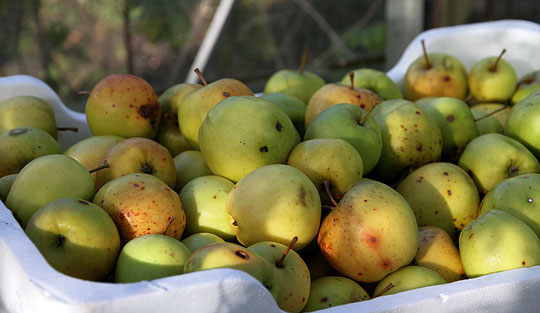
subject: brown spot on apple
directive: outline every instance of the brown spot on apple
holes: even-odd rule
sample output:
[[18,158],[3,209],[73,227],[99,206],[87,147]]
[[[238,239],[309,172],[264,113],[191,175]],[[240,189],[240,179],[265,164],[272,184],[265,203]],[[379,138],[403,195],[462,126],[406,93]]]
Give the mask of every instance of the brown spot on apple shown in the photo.
[[145,119],[147,119],[151,117],[159,110],[159,106],[158,106],[151,104],[147,104],[139,107],[137,111],[140,116]]
[[328,301],[328,297],[325,297],[321,298],[322,299],[318,302],[322,303],[326,303]]
[[249,259],[249,256],[246,252],[241,250],[237,250],[234,254],[241,258],[247,260]]

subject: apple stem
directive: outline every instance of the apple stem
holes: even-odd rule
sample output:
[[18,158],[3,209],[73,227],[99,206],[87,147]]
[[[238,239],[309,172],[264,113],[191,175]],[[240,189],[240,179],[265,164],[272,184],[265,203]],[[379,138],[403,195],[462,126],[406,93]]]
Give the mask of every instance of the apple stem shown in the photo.
[[498,57],[495,62],[489,69],[491,72],[495,72],[497,71],[497,67],[499,62],[501,59],[503,55],[506,51],[506,49],[503,49],[501,53]]
[[370,109],[372,110],[367,111],[362,117],[359,123],[359,124],[363,126],[364,124],[367,120],[370,115],[373,111],[376,105],[375,105]]
[[89,170],[90,175],[91,174],[97,171],[107,168],[111,167],[110,166],[108,163],[104,163],[104,164],[93,169]]
[[175,220],[175,216],[171,216],[169,221],[165,229],[162,234],[165,235],[173,221]]
[[427,63],[427,67],[425,68],[431,68],[432,66],[432,65],[428,56],[425,44],[425,42],[422,38],[421,42],[423,50],[423,52],[425,59]]
[[354,90],[354,72],[350,71],[352,72],[349,72],[350,82],[350,89],[353,90]]
[[194,68],[196,69],[194,70],[197,75],[205,87],[206,85],[207,87],[207,82],[202,74],[198,68]]
[[324,187],[326,192],[330,199],[330,200],[334,206],[337,206],[337,203],[332,194],[330,188],[330,182],[328,180],[324,180],[326,181],[323,181]]
[[77,96],[90,95],[91,93],[90,91],[82,90],[81,90],[77,92]]
[[298,240],[298,236],[294,236],[288,245],[286,249],[283,253],[283,254],[276,264],[277,268],[281,268],[285,258],[294,245]]
[[303,52],[303,53],[299,70],[299,74],[301,75],[303,74],[306,61],[307,57],[307,45],[304,45]]
[[378,297],[382,296],[383,295],[387,292],[394,287],[396,287],[391,283],[389,283],[386,287],[377,294],[372,297],[372,299]]
[[504,106],[500,108],[499,108],[484,115],[475,119],[474,121],[476,122],[480,120],[484,119],[495,114],[508,108],[509,108],[508,106]]
[[323,205],[325,204],[321,205],[321,207],[322,209],[333,210],[335,207],[328,205]]
[[60,131],[69,131],[78,132],[78,128],[76,127],[57,127],[57,130]]

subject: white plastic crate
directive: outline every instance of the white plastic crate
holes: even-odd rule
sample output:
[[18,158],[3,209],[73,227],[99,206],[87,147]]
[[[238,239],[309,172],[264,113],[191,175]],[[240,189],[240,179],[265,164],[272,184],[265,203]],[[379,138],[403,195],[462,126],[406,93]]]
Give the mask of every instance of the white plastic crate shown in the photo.
[[[7,208],[0,201],[0,312],[56,312],[132,312],[281,312],[267,290],[257,281],[250,276],[237,270],[223,269],[200,272],[129,284],[102,283],[85,281],[66,276],[51,268],[26,236]],[[540,266],[487,275],[478,278],[418,289],[324,310],[319,312],[534,312],[540,310]],[[504,57],[516,68],[519,77],[530,71],[540,69],[540,24],[523,21],[506,20],[435,29],[424,32],[412,41],[396,66],[389,71],[388,75],[400,84],[409,64],[422,53],[420,40],[424,38],[429,52],[447,52],[460,58],[468,69],[480,58],[499,54],[504,47],[508,50]],[[17,95],[33,95],[44,99],[54,106],[58,126],[78,127],[79,132],[59,132],[60,146],[65,149],[81,139],[91,136],[84,115],[67,109],[52,89],[38,79],[23,75],[0,78],[0,100]]]

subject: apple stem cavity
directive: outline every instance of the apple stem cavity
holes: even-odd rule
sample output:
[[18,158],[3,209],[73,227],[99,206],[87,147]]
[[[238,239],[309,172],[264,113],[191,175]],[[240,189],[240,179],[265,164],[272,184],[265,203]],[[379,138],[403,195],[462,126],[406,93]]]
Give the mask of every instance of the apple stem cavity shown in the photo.
[[90,170],[89,171],[90,175],[91,174],[100,170],[107,168],[111,167],[110,166],[108,163],[104,163],[103,165],[97,167]]
[[353,90],[354,90],[354,72],[350,71],[352,72],[349,72],[350,82],[350,89]]
[[372,299],[378,297],[382,296],[395,286],[391,283],[389,283],[385,288],[378,293],[372,297]]
[[280,268],[284,265],[283,264],[285,258],[294,245],[298,240],[298,236],[294,236],[288,245],[286,249],[283,253],[283,254],[276,264],[277,267]]
[[330,188],[330,182],[328,180],[324,180],[323,183],[325,190],[330,199],[330,200],[334,206],[337,206],[337,203],[332,194]]
[[60,131],[69,131],[78,132],[78,128],[76,127],[57,127],[57,130]]
[[166,227],[165,228],[165,229],[162,234],[165,235],[166,235],[166,233],[171,225],[175,219],[175,216],[171,216],[168,222]]
[[499,62],[501,59],[503,55],[506,51],[506,49],[503,49],[501,53],[498,57],[495,62],[489,69],[490,72],[495,72],[497,71],[497,67]]
[[90,91],[82,90],[81,90],[77,92],[77,96],[90,95],[91,93]]
[[305,64],[307,59],[307,45],[304,45],[302,57],[300,66],[299,70],[299,74],[302,75],[304,71]]
[[428,69],[432,67],[431,61],[430,60],[428,56],[425,44],[425,42],[422,38],[421,42],[423,50],[423,53],[427,64],[426,68]]
[[493,115],[506,109],[510,107],[507,106],[502,106],[504,107],[499,108],[484,115],[475,119],[474,121],[476,122],[478,121],[486,118]]
[[55,236],[56,247],[61,247],[63,246],[66,239],[67,238],[63,235],[59,234]]
[[207,87],[207,82],[202,74],[199,69],[200,68],[195,68],[194,71],[197,75],[205,87],[206,85]]

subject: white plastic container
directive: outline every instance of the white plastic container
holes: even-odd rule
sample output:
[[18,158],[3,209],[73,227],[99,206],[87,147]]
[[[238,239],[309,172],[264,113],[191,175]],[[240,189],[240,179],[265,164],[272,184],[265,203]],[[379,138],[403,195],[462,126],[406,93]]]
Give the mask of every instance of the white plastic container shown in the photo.
[[[0,201],[0,312],[28,313],[45,312],[63,313],[68,312],[146,312],[281,312],[267,290],[257,281],[245,273],[229,269],[222,269],[188,274],[137,283],[120,284],[89,282],[66,276],[51,268],[26,236],[7,208]],[[508,271],[442,285],[423,288],[324,310],[319,312],[531,312],[540,311],[540,266]],[[519,77],[530,71],[540,69],[540,24],[523,21],[506,20],[436,29],[424,32],[414,40],[406,50],[397,65],[388,72],[389,76],[400,84],[409,64],[422,53],[420,40],[424,38],[429,52],[447,52],[460,58],[468,69],[478,60],[486,56],[497,55],[506,47],[505,57],[516,69]],[[0,100],[17,95],[33,95],[43,98],[54,106],[58,126],[78,127],[78,133],[60,132],[58,137],[63,150],[81,139],[91,136],[84,115],[67,109],[52,89],[38,79],[23,75],[0,78]]]

